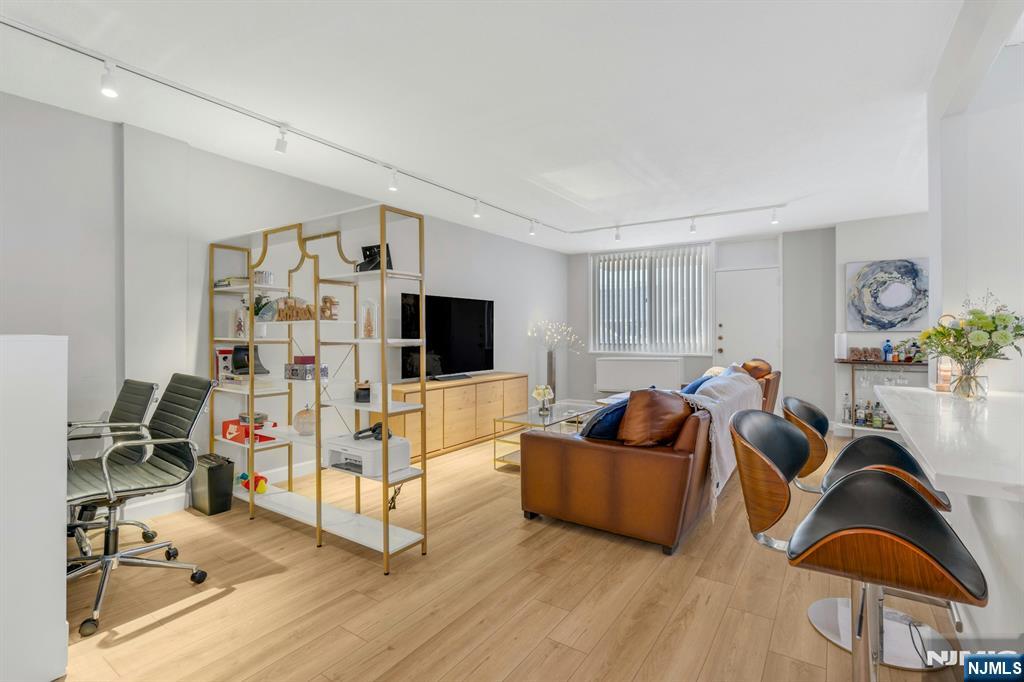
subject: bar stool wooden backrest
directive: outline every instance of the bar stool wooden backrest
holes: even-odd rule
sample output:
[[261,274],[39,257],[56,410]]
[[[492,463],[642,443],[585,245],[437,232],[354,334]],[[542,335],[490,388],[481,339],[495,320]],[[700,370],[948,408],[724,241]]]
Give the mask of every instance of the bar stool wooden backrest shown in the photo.
[[798,428],[776,415],[758,410],[746,410],[735,413],[730,421],[730,431],[734,446],[749,526],[755,537],[774,526],[786,512],[791,500],[790,483],[804,466],[809,456],[808,440]]
[[785,419],[796,426],[807,438],[810,449],[809,458],[797,476],[799,478],[805,477],[817,470],[826,460],[828,453],[828,445],[825,439],[829,428],[829,419],[824,412],[812,404],[795,397],[788,396],[783,399],[783,412]]

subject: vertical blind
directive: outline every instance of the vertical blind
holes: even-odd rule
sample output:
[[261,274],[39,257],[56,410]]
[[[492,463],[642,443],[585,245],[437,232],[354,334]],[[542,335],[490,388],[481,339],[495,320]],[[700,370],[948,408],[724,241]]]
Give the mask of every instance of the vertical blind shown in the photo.
[[591,257],[592,281],[591,350],[597,352],[622,352],[676,354],[710,354],[710,244],[698,244],[616,253],[597,254]]

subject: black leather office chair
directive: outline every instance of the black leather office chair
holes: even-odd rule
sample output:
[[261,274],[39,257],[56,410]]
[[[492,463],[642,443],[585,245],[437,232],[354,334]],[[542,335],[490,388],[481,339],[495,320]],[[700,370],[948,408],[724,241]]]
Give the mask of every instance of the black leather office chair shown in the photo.
[[[108,438],[114,443],[128,439],[145,431],[144,421],[158,388],[158,384],[128,379],[124,381],[107,419],[101,420],[68,422],[68,468],[74,468],[75,462],[71,456],[70,442]],[[96,520],[97,505],[70,505],[69,510],[68,536],[74,538],[82,555],[92,555],[92,546],[87,534],[89,530],[106,527],[106,520]],[[117,524],[135,526],[141,529],[143,541],[152,542],[158,534],[142,522],[120,519]]]
[[988,599],[987,582],[975,560],[935,507],[902,477],[880,469],[855,470],[832,484],[797,527],[789,541],[779,540],[766,534],[784,515],[791,501],[790,484],[805,466],[810,455],[810,445],[801,430],[782,418],[756,409],[736,413],[729,422],[750,529],[756,540],[771,549],[786,553],[790,565],[850,578],[852,586],[846,610],[817,613],[813,604],[808,617],[823,636],[853,652],[853,682],[875,680],[877,663],[928,670],[939,668],[927,661],[925,651],[949,651],[952,646],[928,626],[892,619],[890,610],[883,607],[882,586],[936,599],[984,606]]
[[[175,562],[179,551],[166,541],[120,551],[117,510],[132,498],[158,493],[185,484],[197,468],[197,446],[189,438],[215,383],[209,379],[174,373],[146,428],[108,447],[99,458],[78,461],[68,472],[67,501],[69,505],[95,505],[107,508],[103,555],[69,557],[68,580],[98,571],[102,571],[91,617],[80,623],[79,632],[85,637],[98,630],[100,609],[111,571],[120,566],[189,569],[192,582],[202,584],[207,574],[195,565]],[[145,558],[139,555],[164,548],[166,561]]]
[[794,483],[799,488],[808,492],[821,494],[846,475],[854,471],[867,468],[883,470],[902,478],[938,509],[949,512],[951,507],[948,495],[934,487],[915,458],[904,446],[887,437],[873,434],[857,438],[846,444],[840,451],[824,476],[820,487],[809,486],[798,480],[817,470],[826,459],[828,452],[826,437],[829,427],[829,419],[824,412],[809,402],[793,397],[784,397],[783,402],[784,417],[799,428],[809,440],[811,454]]

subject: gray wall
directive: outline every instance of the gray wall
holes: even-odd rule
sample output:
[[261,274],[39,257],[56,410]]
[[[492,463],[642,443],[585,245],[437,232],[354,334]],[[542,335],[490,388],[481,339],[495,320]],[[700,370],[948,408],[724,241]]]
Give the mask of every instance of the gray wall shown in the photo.
[[123,374],[123,354],[121,238],[123,228],[121,210],[121,126],[6,94],[0,93],[0,318],[0,333],[69,335],[69,416],[74,419],[97,418],[111,407]]
[[835,395],[833,366],[834,350],[836,266],[835,259],[835,228],[828,228],[784,233],[782,237],[783,281],[783,300],[782,343],[785,393],[808,400],[830,414]]

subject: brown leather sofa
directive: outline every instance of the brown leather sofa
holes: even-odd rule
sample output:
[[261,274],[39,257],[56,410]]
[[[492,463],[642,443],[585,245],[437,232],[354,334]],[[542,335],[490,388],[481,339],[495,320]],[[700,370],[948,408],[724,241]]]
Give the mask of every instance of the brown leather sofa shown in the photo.
[[673,446],[633,447],[615,441],[583,439],[577,435],[540,431],[526,431],[521,438],[521,483],[522,507],[527,518],[544,515],[660,544],[666,554],[671,554],[685,535],[694,527],[708,507],[711,489],[709,468],[710,448],[709,434],[710,414],[703,409],[687,417]]

